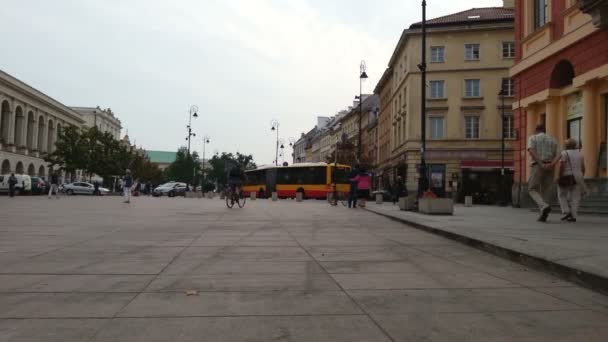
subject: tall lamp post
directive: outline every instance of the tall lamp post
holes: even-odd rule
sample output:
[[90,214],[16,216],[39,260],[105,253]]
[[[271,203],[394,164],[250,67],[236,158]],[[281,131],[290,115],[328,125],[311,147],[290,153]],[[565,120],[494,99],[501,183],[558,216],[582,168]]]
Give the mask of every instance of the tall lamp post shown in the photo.
[[293,159],[292,163],[295,164],[296,162],[296,157],[295,150],[297,139],[291,137],[287,140],[289,141],[289,145],[292,149],[292,159]]
[[279,139],[279,147],[281,151],[279,155],[282,159],[282,161],[281,165],[285,164],[284,163],[284,155],[285,143],[284,139]]
[[421,197],[428,188],[427,170],[426,161],[426,83],[426,68],[427,70],[426,56],[426,0],[422,0],[422,50],[421,63],[417,66],[421,72],[421,145],[420,154],[421,152],[420,173],[418,188],[418,196]]
[[191,138],[196,136],[196,134],[192,132],[192,117],[197,118],[198,116],[197,111],[198,113],[198,106],[194,105],[190,107],[189,114],[189,122],[187,126],[188,133],[188,137],[186,139],[188,142],[188,156],[190,156],[191,144]]
[[362,130],[362,106],[363,102],[362,91],[362,85],[364,81],[368,78],[366,71],[366,62],[362,59],[360,66],[360,83],[359,106],[358,129],[357,157],[360,162],[361,158]]
[[203,150],[202,169],[202,180],[201,185],[204,186],[205,184],[206,174],[205,165],[206,145],[206,144],[210,143],[210,137],[206,135],[203,138]]
[[505,101],[506,91],[504,83],[501,90],[498,95],[501,96],[501,118],[502,122],[501,126],[502,130],[501,135],[501,170],[500,185],[499,189],[500,193],[500,206],[507,206],[506,186],[505,167]]
[[271,121],[271,129],[272,131],[276,131],[276,140],[275,159],[275,166],[278,166],[278,160],[279,140],[279,123],[277,119]]

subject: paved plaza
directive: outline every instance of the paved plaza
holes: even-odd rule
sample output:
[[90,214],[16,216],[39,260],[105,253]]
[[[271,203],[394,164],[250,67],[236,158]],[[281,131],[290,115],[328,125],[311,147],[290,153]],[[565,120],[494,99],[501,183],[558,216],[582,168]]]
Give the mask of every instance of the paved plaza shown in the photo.
[[325,201],[248,202],[245,209],[228,210],[221,200],[136,198],[131,205],[122,204],[119,198],[65,197],[58,200],[22,197],[11,200],[5,197],[0,198],[0,342],[11,341],[160,341],[332,341],[608,341],[608,297],[443,238],[429,234],[366,211],[329,206]]

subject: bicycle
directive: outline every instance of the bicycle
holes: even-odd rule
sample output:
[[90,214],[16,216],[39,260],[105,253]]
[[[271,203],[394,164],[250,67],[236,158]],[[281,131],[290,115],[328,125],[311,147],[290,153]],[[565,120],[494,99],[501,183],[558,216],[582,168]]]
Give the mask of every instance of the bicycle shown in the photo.
[[243,208],[245,206],[246,202],[246,197],[242,196],[242,191],[241,193],[240,187],[235,186],[231,186],[229,191],[226,195],[226,204],[229,209],[233,208],[235,203],[237,204],[239,208]]

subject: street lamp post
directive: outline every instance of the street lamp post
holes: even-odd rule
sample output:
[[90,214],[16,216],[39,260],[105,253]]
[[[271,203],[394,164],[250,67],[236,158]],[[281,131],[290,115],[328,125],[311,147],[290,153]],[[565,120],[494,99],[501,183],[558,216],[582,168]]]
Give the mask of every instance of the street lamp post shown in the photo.
[[421,62],[418,66],[421,73],[421,147],[420,151],[421,155],[420,170],[420,174],[418,188],[418,196],[421,197],[428,188],[426,158],[425,153],[426,155],[426,68],[427,70],[426,56],[426,0],[422,0],[422,51]]
[[501,118],[502,122],[501,129],[502,127],[501,138],[501,170],[500,185],[499,189],[501,198],[500,206],[507,206],[507,201],[506,190],[507,192],[505,181],[506,183],[505,170],[505,102],[506,90],[504,84],[499,94],[501,97]]
[[292,149],[292,154],[293,162],[291,163],[295,164],[296,162],[296,157],[295,150],[297,139],[291,137],[287,140],[289,141],[289,145]]
[[190,156],[191,144],[191,138],[196,136],[196,134],[192,132],[192,124],[191,126],[192,121],[192,117],[197,118],[198,116],[197,111],[198,113],[198,106],[194,105],[190,107],[189,114],[189,122],[187,126],[188,134],[187,140],[188,142],[188,156]]
[[276,131],[276,140],[275,159],[275,166],[278,166],[278,160],[279,140],[279,123],[277,119],[271,121],[271,129],[272,131]]
[[364,80],[368,78],[366,71],[366,62],[362,59],[360,66],[360,83],[359,106],[358,129],[357,157],[358,161],[362,160],[361,159],[362,131],[362,106],[363,102],[362,85]]
[[203,139],[203,150],[202,169],[202,180],[201,184],[204,188],[206,176],[205,163],[206,148],[206,144],[210,143],[210,137],[208,136],[204,136]]
[[285,143],[284,139],[279,139],[279,147],[281,151],[279,155],[282,159],[282,161],[281,165],[285,164],[284,163],[284,155]]

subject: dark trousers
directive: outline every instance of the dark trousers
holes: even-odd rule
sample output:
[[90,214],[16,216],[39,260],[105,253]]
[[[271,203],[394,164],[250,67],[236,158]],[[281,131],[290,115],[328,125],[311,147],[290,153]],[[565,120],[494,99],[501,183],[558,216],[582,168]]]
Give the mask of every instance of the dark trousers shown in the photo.
[[356,207],[357,203],[357,191],[352,189],[351,189],[349,193],[348,202],[348,206],[349,208],[354,207]]
[[9,195],[11,198],[14,197],[15,193],[15,186],[13,185],[14,186],[9,186]]

